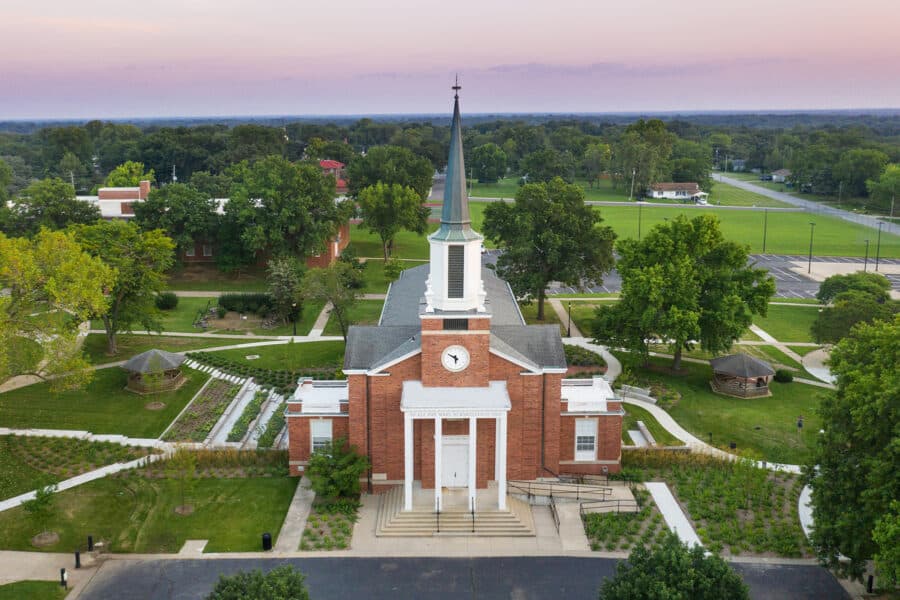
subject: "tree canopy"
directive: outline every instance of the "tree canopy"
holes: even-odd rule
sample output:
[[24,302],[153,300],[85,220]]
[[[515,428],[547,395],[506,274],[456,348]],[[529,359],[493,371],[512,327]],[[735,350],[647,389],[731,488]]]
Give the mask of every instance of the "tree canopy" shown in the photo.
[[294,257],[280,257],[269,261],[267,269],[267,282],[269,293],[272,297],[277,315],[285,322],[289,320],[296,321],[300,319],[303,308],[302,282],[305,269],[304,264]]
[[668,532],[659,546],[649,548],[641,544],[632,551],[627,561],[618,562],[614,576],[603,580],[599,596],[600,600],[718,600],[726,598],[730,600],[750,600],[749,591],[739,575],[718,555],[707,555],[706,550],[700,546],[689,548],[680,541],[676,534]]
[[96,205],[76,198],[74,189],[71,184],[56,177],[33,182],[15,199],[13,204],[5,213],[5,217],[0,216],[0,227],[10,235],[33,235],[42,228],[56,230],[63,229],[73,224],[88,224],[100,219],[100,212]]
[[260,570],[255,570],[248,572],[239,572],[233,575],[222,575],[211,593],[207,596],[207,600],[245,600],[251,598],[255,600],[309,600],[309,595],[305,585],[305,576],[290,565],[285,564],[277,567],[266,573]]
[[626,239],[616,244],[619,257],[617,269],[622,279],[621,301],[598,309],[593,330],[598,341],[625,347],[646,359],[649,355],[648,341],[658,338],[668,344],[675,357],[673,367],[679,370],[683,350],[692,348],[696,340],[706,352],[719,353],[726,352],[750,325],[754,314],[766,315],[768,301],[776,290],[774,280],[766,271],[748,265],[748,247],[724,239],[716,216],[704,215],[689,219],[681,214],[671,221],[655,226],[642,240]]
[[151,191],[147,200],[143,202],[134,203],[135,220],[141,229],[145,231],[161,229],[174,241],[179,254],[188,248],[192,248],[197,240],[212,241],[217,232],[216,224],[217,220],[216,203],[212,198],[189,185],[174,183]]
[[552,281],[560,281],[567,285],[580,286],[584,283],[597,283],[613,266],[612,249],[615,235],[611,228],[601,225],[602,219],[598,211],[584,204],[584,192],[580,187],[566,183],[559,177],[547,183],[529,183],[519,189],[514,203],[491,203],[484,209],[484,234],[503,250],[497,261],[497,270],[501,277],[507,280],[518,297],[538,300],[538,320],[544,320],[544,302],[547,285]]
[[426,197],[431,186],[434,168],[428,159],[416,155],[406,148],[388,145],[371,148],[366,155],[356,158],[349,164],[347,171],[349,192],[354,197],[358,197],[360,191],[379,182],[390,185],[397,184],[414,189],[421,199]]
[[468,162],[473,172],[474,177],[480,182],[485,183],[495,183],[505,175],[507,166],[507,155],[496,143],[487,143],[477,147],[469,154]]
[[332,306],[331,314],[337,319],[344,339],[346,339],[347,331],[350,325],[350,311],[356,304],[361,294],[360,290],[351,284],[353,279],[357,277],[355,268],[346,262],[338,260],[326,268],[319,268],[308,271],[304,279],[304,295],[306,299],[323,303],[330,302]]
[[105,311],[95,313],[103,322],[106,332],[109,354],[117,354],[117,333],[131,329],[136,323],[149,330],[158,328],[155,295],[165,288],[165,273],[174,263],[174,242],[160,230],[140,231],[134,223],[121,221],[101,221],[94,225],[74,227],[75,238],[88,253],[100,259],[117,273],[116,281],[109,293],[109,303]]
[[77,387],[89,381],[92,372],[83,357],[78,342],[78,324],[107,309],[108,300],[105,294],[114,284],[116,272],[97,258],[92,257],[79,246],[72,235],[65,232],[42,230],[33,238],[8,238],[0,232],[0,287],[9,292],[0,296],[0,382],[14,375],[30,374],[51,379],[51,385],[57,389]]
[[384,259],[390,259],[394,238],[400,230],[405,229],[421,235],[427,231],[427,220],[431,210],[422,204],[421,199],[417,192],[411,187],[404,187],[399,184],[384,184],[380,182],[359,191],[358,202],[364,228],[379,235],[382,243]]
[[155,174],[153,169],[146,171],[143,163],[129,160],[119,165],[112,170],[107,177],[106,182],[106,186],[113,187],[137,187],[141,181],[147,180],[151,182],[155,181]]
[[[900,442],[900,368],[900,315],[891,320],[857,325],[849,335],[835,345],[831,354],[830,367],[837,380],[837,390],[824,396],[819,408],[823,430],[819,436],[808,470],[812,485],[812,501],[815,526],[811,540],[821,561],[829,567],[856,578],[862,578],[866,561],[878,555],[889,560],[888,567],[896,572],[896,548],[882,545],[896,539],[896,511],[890,504],[900,497]],[[872,536],[877,527],[880,533]]]

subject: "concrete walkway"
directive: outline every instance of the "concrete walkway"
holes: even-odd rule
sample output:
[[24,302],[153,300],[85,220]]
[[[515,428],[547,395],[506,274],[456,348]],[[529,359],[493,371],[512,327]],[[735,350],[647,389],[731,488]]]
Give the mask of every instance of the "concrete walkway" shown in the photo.
[[570,337],[580,338],[584,337],[574,322],[569,322],[569,315],[563,306],[560,300],[555,298],[547,298],[548,302],[557,315],[561,323],[565,326],[570,326]]
[[573,337],[569,338],[565,338],[564,343],[581,347],[596,353],[600,354],[606,363],[607,369],[604,377],[611,385],[622,372],[622,367],[620,361],[610,353],[607,347],[592,343],[589,338],[577,337]]
[[677,535],[681,541],[691,547],[702,546],[701,541],[678,503],[672,494],[667,484],[660,482],[647,482],[643,484],[650,493],[656,505],[671,531]]
[[290,553],[298,551],[302,536],[316,494],[311,488],[309,480],[304,476],[298,484],[274,546],[274,551],[281,553]]
[[329,302],[324,306],[313,325],[308,335],[311,338],[317,338],[321,337],[324,330],[330,317],[331,312],[334,306]]
[[836,378],[831,372],[826,363],[830,357],[830,351],[826,348],[821,348],[811,352],[802,357],[801,362],[808,373],[823,381],[832,385],[836,384]]

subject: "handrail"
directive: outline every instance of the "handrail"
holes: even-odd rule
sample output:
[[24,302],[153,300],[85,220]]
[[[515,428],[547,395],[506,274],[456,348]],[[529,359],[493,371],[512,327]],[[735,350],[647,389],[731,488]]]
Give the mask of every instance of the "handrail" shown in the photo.
[[614,491],[609,487],[586,484],[540,482],[513,480],[508,480],[507,485],[508,489],[514,489],[526,494],[530,499],[535,496],[544,496],[566,498],[573,498],[578,501],[583,500],[602,500],[608,498]]
[[440,502],[439,498],[435,498],[435,504],[436,526],[436,532],[440,534]]
[[550,504],[551,515],[552,515],[557,532],[559,535],[560,527],[560,519],[557,508],[555,500],[551,497]]
[[[620,499],[615,500],[598,500],[581,502],[579,506],[579,513],[583,522],[588,514],[594,514],[604,512],[614,512],[617,514],[621,513],[623,509],[640,509],[639,503],[634,500]],[[590,510],[600,508],[614,508],[614,510],[604,511]]]

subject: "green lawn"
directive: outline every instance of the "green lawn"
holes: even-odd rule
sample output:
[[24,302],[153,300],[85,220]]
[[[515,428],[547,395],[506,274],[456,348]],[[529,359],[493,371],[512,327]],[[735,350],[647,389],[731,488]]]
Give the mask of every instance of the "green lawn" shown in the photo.
[[164,336],[153,334],[120,334],[117,338],[118,353],[114,355],[107,354],[107,343],[105,334],[89,334],[85,339],[83,348],[88,361],[93,364],[102,364],[128,359],[135,355],[150,349],[156,348],[173,352],[181,352],[236,343],[240,343],[240,340],[219,339]]
[[[351,325],[375,325],[379,320],[384,300],[359,300],[349,313],[349,321]],[[331,315],[323,332],[324,335],[329,335],[334,336],[341,335],[340,327],[337,319]]]
[[[428,243],[425,235],[420,235],[402,229],[395,237],[392,255],[397,258],[416,259],[428,259]],[[368,231],[358,224],[350,224],[350,242],[349,246],[359,257],[374,258],[383,258],[383,251],[381,241],[378,235]],[[435,231],[439,225],[435,223],[430,223],[428,233]]]
[[63,587],[56,581],[20,581],[3,585],[0,585],[0,600],[58,600],[66,597],[69,591]]
[[561,323],[559,317],[549,301],[545,301],[544,312],[544,321],[537,320],[537,302],[532,302],[528,304],[519,303],[520,309],[525,320],[528,325],[541,325],[558,324],[560,327],[561,335],[566,336],[566,323]]
[[791,205],[754,192],[745,190],[725,183],[716,182],[714,183],[707,201],[712,205],[733,206],[781,207],[790,207]]
[[[592,337],[592,323],[596,315],[596,309],[600,306],[611,304],[610,302],[600,304],[596,304],[584,302],[571,302],[571,312],[572,320],[584,337]],[[569,304],[563,300],[563,306],[568,311]]]
[[[323,342],[291,343],[277,345],[218,351],[216,355],[241,363],[260,368],[278,370],[295,370],[331,366],[338,366],[343,363],[344,341],[324,341]],[[249,360],[245,359],[249,355],[258,355],[259,359]]]
[[818,350],[822,346],[788,346],[789,348],[802,357],[806,356],[806,355],[815,350]]
[[623,422],[622,431],[622,439],[629,445],[634,443],[627,430],[638,430],[637,421],[642,421],[653,436],[657,444],[665,446],[680,446],[684,444],[679,439],[672,435],[664,428],[657,421],[646,409],[629,403],[623,403],[623,407],[626,412]]
[[[750,452],[758,458],[774,462],[801,464],[808,458],[821,424],[816,412],[823,389],[797,383],[781,384],[774,382],[770,385],[772,397],[749,399],[740,399],[713,393],[710,388],[711,370],[707,365],[683,363],[684,375],[674,375],[659,371],[636,370],[642,383],[656,383],[681,393],[682,399],[668,411],[679,424],[706,443],[711,432],[714,446],[727,447],[730,442],[736,442],[738,452]],[[668,369],[672,360],[652,358],[652,364]],[[798,415],[804,416],[803,434],[799,434],[796,424]]]
[[0,513],[0,548],[25,551],[68,552],[83,545],[88,533],[105,543],[107,551],[119,553],[176,553],[187,539],[208,539],[207,552],[257,551],[261,549],[261,533],[271,532],[274,542],[282,524],[298,480],[286,477],[248,478],[202,478],[194,481],[193,488],[186,495],[186,502],[194,507],[193,514],[182,516],[173,511],[182,502],[178,482],[167,479],[151,479],[134,474],[122,477],[109,477],[58,493],[56,513],[50,521],[48,529],[59,534],[60,542],[38,549],[31,546],[30,540],[39,530],[19,507]]
[[781,342],[814,342],[809,329],[818,315],[818,309],[807,307],[796,307],[776,305],[769,305],[766,317],[754,316],[754,323]]
[[[363,293],[376,294],[382,294],[386,293],[391,280],[384,275],[384,263],[383,259],[370,259],[365,263],[366,267],[363,271],[364,284]],[[405,260],[398,263],[404,269],[416,267],[426,263],[423,261],[407,261]]]
[[265,267],[254,267],[243,270],[239,273],[228,274],[221,271],[213,264],[195,264],[179,266],[168,273],[168,289],[178,291],[182,290],[197,291],[225,291],[248,292],[267,291]]
[[[0,423],[7,427],[87,430],[97,434],[120,434],[132,437],[158,437],[208,378],[206,374],[183,367],[187,381],[178,391],[149,395],[140,395],[124,390],[127,374],[122,369],[114,367],[96,371],[92,382],[80,390],[52,393],[46,383],[39,383],[0,394]],[[152,402],[163,402],[166,406],[161,410],[148,410],[144,406]]]
[[176,308],[168,311],[161,311],[161,331],[186,332],[202,332],[202,329],[194,327],[193,325],[200,311],[205,311],[208,307],[217,305],[217,298],[202,298],[180,297]]

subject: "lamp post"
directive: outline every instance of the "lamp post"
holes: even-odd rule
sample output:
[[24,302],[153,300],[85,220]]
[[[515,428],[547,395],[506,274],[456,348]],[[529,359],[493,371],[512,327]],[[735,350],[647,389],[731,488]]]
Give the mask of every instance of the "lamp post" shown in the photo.
[[567,337],[571,337],[571,311],[572,303],[570,300],[568,303],[568,316],[567,333]]
[[297,319],[297,304],[295,301],[292,305],[292,310],[291,314],[292,320],[292,330],[293,330],[292,334],[295,338],[297,335],[296,323]]
[[866,246],[865,250],[864,267],[864,272],[866,272],[867,268],[867,263],[869,250],[869,246],[870,240],[866,238],[865,242]]
[[767,237],[767,220],[768,210],[766,207],[764,210],[764,231],[762,249],[763,255],[766,251]]
[[814,222],[810,222],[811,229],[810,236],[809,252],[808,259],[808,273],[811,273],[811,262],[812,258],[813,240],[814,230],[815,224]]
[[632,201],[633,197],[634,184],[635,180],[636,171],[636,167],[633,167],[632,180],[631,185],[631,189],[629,197],[629,201]]
[[877,273],[879,269],[880,251],[881,230],[884,222],[879,220],[878,225],[878,231],[876,247],[875,270]]

